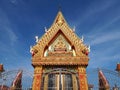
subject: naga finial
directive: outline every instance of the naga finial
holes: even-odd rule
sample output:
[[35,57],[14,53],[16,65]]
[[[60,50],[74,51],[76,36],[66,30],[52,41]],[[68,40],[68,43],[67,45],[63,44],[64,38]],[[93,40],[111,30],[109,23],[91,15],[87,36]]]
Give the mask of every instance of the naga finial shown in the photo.
[[35,40],[37,40],[35,42],[37,43],[39,39],[38,40],[38,36],[35,36]]
[[90,52],[90,44],[88,47],[88,52]]
[[82,36],[81,40],[83,43],[84,39],[84,36]]
[[76,27],[74,25],[73,30],[74,33],[76,28]]
[[47,32],[47,28],[45,26],[44,28],[45,32]]

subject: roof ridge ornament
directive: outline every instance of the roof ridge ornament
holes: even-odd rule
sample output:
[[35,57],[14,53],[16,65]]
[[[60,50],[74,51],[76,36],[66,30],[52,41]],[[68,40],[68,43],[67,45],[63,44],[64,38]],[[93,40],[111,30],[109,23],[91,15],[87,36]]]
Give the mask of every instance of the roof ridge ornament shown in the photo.
[[74,25],[73,30],[74,33],[76,28],[76,27]]
[[81,41],[84,42],[84,36],[82,35]]
[[47,28],[45,27],[44,26],[45,32],[47,32]]
[[38,43],[39,39],[38,40],[38,36],[35,36],[35,40],[37,41],[34,42]]
[[34,55],[33,48],[34,47],[30,46],[30,52],[32,55],[33,56]]
[[88,47],[88,52],[90,52],[91,48],[89,44]]

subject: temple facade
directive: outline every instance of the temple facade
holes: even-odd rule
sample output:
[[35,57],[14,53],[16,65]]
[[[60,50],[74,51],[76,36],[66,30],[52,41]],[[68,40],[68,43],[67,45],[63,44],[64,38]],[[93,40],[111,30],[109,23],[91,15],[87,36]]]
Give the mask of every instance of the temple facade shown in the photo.
[[32,58],[32,65],[34,68],[34,77],[32,86],[32,90],[88,90],[88,85],[86,71],[86,67],[88,66],[89,56],[88,58],[89,48],[85,45],[83,43],[83,39],[78,37],[75,33],[73,29],[71,29],[63,16],[61,11],[59,11],[53,23],[49,29],[45,29],[45,34],[40,38],[36,37],[36,45],[32,46],[30,52],[31,50]]

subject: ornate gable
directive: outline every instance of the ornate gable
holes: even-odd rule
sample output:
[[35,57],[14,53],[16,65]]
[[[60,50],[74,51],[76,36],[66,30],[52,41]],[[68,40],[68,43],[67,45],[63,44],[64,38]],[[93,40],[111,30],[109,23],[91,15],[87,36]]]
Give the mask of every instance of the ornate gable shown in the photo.
[[[47,30],[46,31],[46,32],[38,41],[36,45],[32,47],[32,50],[34,53],[32,60],[34,61],[38,61],[43,60],[44,57],[50,56],[54,54],[54,58],[56,54],[56,57],[58,57],[58,55],[62,55],[62,54],[58,54],[58,52],[60,53],[64,51],[65,54],[66,52],[66,56],[68,52],[70,56],[70,53],[71,51],[72,53],[71,55],[74,56],[82,58],[88,58],[87,54],[88,50],[87,46],[84,45],[83,42],[74,32],[68,25],[61,12],[62,11],[59,11],[51,27]],[[70,47],[73,50],[69,50]],[[51,51],[55,50],[54,51],[54,52]],[[60,57],[62,58],[64,56]],[[51,48],[53,49],[50,49]]]

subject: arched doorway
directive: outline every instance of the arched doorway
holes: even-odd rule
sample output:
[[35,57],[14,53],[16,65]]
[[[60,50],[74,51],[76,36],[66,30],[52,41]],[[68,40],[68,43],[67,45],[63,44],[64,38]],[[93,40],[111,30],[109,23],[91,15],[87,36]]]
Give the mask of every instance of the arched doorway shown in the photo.
[[68,69],[60,68],[56,68],[58,69],[53,69],[49,71],[44,73],[42,79],[42,83],[41,90],[79,90],[79,85],[78,76],[76,72],[75,71],[71,71]]

